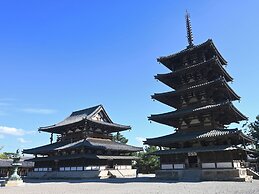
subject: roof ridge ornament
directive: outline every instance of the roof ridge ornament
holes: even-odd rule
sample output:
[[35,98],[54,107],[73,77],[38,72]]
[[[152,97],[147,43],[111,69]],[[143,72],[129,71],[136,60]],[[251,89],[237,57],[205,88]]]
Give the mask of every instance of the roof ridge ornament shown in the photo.
[[189,46],[188,44],[187,48],[190,48],[194,46],[193,41],[192,27],[191,26],[190,15],[186,9],[186,16],[185,14],[186,23],[187,37]]

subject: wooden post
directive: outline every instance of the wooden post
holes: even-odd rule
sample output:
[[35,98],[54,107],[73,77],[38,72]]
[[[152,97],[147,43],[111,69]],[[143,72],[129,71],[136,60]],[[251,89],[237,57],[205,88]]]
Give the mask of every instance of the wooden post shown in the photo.
[[213,152],[215,161],[215,168],[217,168],[217,156],[215,152]]
[[51,145],[53,142],[53,133],[51,133],[50,140]]
[[234,168],[234,167],[233,154],[231,150],[230,153],[232,166],[233,170]]

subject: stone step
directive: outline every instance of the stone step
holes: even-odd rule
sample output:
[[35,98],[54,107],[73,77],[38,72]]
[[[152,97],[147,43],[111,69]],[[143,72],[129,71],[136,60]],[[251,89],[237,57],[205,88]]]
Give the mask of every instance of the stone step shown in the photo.
[[255,179],[259,179],[259,173],[254,171],[254,170],[247,168],[247,174],[251,176]]
[[233,181],[240,182],[252,182],[253,178],[253,176],[250,176],[248,175],[244,177],[238,177],[233,179]]
[[110,174],[110,177],[115,178],[124,178],[124,175],[118,170],[109,170],[108,173],[109,176]]

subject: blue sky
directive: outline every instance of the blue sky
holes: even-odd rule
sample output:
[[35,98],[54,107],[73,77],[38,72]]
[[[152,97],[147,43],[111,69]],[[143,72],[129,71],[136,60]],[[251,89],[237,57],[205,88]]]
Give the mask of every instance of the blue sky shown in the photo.
[[14,151],[18,148],[29,148],[49,143],[49,134],[37,133],[38,127],[53,124],[62,120],[74,110],[81,109],[99,104],[103,104],[106,110],[114,122],[131,125],[133,130],[122,133],[128,138],[130,144],[139,145],[142,138],[164,135],[170,133],[174,129],[147,120],[148,115],[173,110],[169,107],[151,100],[150,95],[156,92],[170,91],[170,88],[155,80],[153,76],[158,73],[168,73],[167,69],[155,61],[157,57],[173,53],[186,48],[187,43],[184,17],[186,9],[190,12],[195,45],[212,38],[217,47],[228,62],[227,70],[234,78],[234,82],[230,85],[241,97],[241,102],[234,103],[252,122],[259,113],[258,92],[259,74],[258,63],[259,27],[258,22],[259,14],[258,10],[259,1],[213,1],[201,0],[197,1],[145,0],[115,1],[96,0],[68,1],[63,0],[47,1],[36,1],[32,0],[16,1],[0,1],[0,67],[1,71],[0,92],[0,145],[4,145],[4,151]]

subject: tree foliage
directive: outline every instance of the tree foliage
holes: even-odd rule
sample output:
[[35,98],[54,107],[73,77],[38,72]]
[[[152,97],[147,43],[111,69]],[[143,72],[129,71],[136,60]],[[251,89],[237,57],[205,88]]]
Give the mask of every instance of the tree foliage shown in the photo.
[[138,169],[138,172],[147,174],[148,173],[154,173],[156,169],[157,171],[159,168],[159,160],[157,156],[150,154],[158,150],[156,146],[149,146],[145,147],[143,152],[136,153],[136,156],[140,158],[136,163],[134,166],[134,167]]
[[248,123],[249,135],[250,135],[254,138],[257,139],[257,148],[259,148],[259,141],[258,143],[259,137],[259,115],[257,116],[255,121],[250,123],[249,125]]
[[[8,159],[9,158],[7,154],[6,156],[6,153],[0,153],[0,159]],[[4,147],[0,147],[0,152],[3,148]]]
[[121,144],[126,144],[128,141],[128,139],[123,136],[120,132],[117,132],[117,134],[113,135],[112,140],[116,142],[123,143]]
[[[2,152],[4,153],[0,153],[0,159],[7,159],[11,158],[14,154],[13,152]],[[4,146],[0,147],[0,151],[4,148],[2,147]]]

